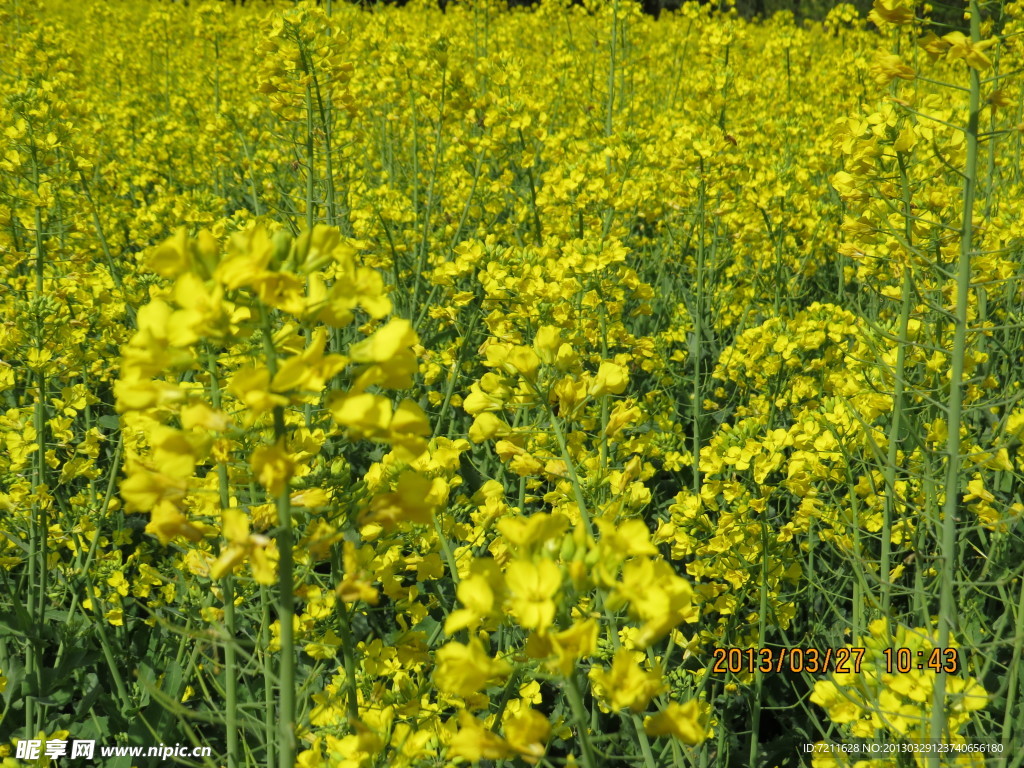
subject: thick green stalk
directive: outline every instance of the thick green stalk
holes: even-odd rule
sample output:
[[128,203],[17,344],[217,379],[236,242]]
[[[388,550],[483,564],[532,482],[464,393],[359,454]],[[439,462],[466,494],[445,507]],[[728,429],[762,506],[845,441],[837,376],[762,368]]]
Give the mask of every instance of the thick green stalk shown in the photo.
[[[438,123],[435,138],[434,154],[433,158],[422,232],[415,274],[413,275],[414,285],[410,318],[415,320],[418,306],[420,292],[426,265],[429,241],[430,225],[435,199],[435,192],[438,175],[438,169],[443,149],[443,131],[446,103],[447,70],[442,70]],[[414,189],[418,184],[418,179],[414,179]]]
[[[608,93],[606,107],[604,134],[607,141],[607,146],[611,146],[610,140],[613,134],[614,125],[615,83],[618,53],[617,49],[618,35],[618,0],[614,0],[612,7],[612,22],[609,54]],[[609,203],[605,211],[602,235],[602,241],[606,240],[611,231],[615,216],[615,207],[613,203]],[[610,155],[605,158],[606,179],[610,183],[613,168],[612,159]],[[583,234],[581,225],[580,238]]]
[[[761,524],[761,577],[759,581],[758,637],[758,648],[766,647],[767,631],[769,579],[768,560],[769,537],[766,523],[762,517]],[[758,766],[758,754],[762,708],[763,673],[759,665],[755,670],[755,688],[751,703],[751,728],[748,761],[749,766]]]
[[316,75],[310,55],[306,64],[308,74],[311,79],[316,99],[317,108],[323,132],[324,142],[326,199],[327,213],[327,224],[334,227],[337,223],[336,196],[334,179],[332,137],[332,105],[323,98],[319,80]]
[[599,768],[588,733],[589,721],[586,708],[583,702],[579,686],[575,678],[575,672],[571,672],[566,678],[565,690],[581,744],[581,761],[584,768]]
[[[279,553],[278,572],[278,617],[280,628],[279,674],[279,735],[280,739],[278,761],[280,768],[294,768],[296,749],[295,657],[293,620],[294,614],[294,586],[293,535],[291,515],[289,482],[285,482],[282,489],[275,499],[278,518],[277,543]],[[277,371],[277,356],[273,345],[272,330],[269,313],[266,307],[261,306],[264,354],[272,381]],[[276,443],[283,446],[286,435],[286,429],[283,406],[276,406],[273,411],[274,436]]]
[[559,447],[561,456],[566,465],[570,480],[574,491],[574,495],[586,533],[589,537],[593,538],[595,534],[594,527],[583,496],[582,487],[569,451],[566,439],[555,415],[545,400],[552,429]]
[[[133,705],[134,699],[130,695],[122,677],[121,670],[115,658],[107,634],[105,621],[103,617],[102,601],[90,576],[90,572],[100,540],[100,536],[94,536],[80,571],[86,595],[93,605],[93,611],[98,617],[92,626],[99,640],[103,656],[111,675],[123,711],[127,711]],[[103,502],[95,519],[103,520],[106,516],[113,498],[120,467],[123,449],[123,435],[119,434]]]
[[[979,71],[971,67],[969,71],[969,102],[968,123],[965,130],[966,164],[963,174],[961,239],[956,278],[957,290],[949,390],[946,408],[947,426],[945,493],[940,544],[940,595],[937,647],[948,648],[950,637],[956,626],[955,582],[957,561],[957,520],[961,483],[960,429],[963,410],[963,379],[970,291],[973,236],[973,209],[977,176],[979,114],[981,104]],[[933,693],[930,729],[930,738],[934,743],[943,740],[946,723],[946,672],[937,676]],[[970,0],[970,29],[972,43],[980,41],[980,10],[976,0]],[[938,768],[940,761],[938,754],[929,757],[930,768]]]
[[347,713],[350,721],[354,723],[359,719],[358,689],[356,676],[355,650],[353,640],[349,611],[344,602],[339,602],[339,613],[341,628],[341,645],[345,675],[345,681]]
[[617,51],[618,23],[618,4],[617,0],[612,4],[612,28],[610,44],[610,56],[608,82],[608,96],[606,105],[605,126],[605,136],[611,136],[613,132],[613,126],[615,95],[615,82]]
[[[91,209],[91,218],[113,281],[120,288],[123,284],[120,272],[116,267],[113,258],[99,215],[99,209],[90,191],[84,172],[79,169],[78,173],[82,186],[82,190]],[[133,313],[135,308],[129,308]]]
[[245,155],[246,164],[244,178],[249,184],[251,191],[250,198],[253,206],[253,210],[257,217],[263,216],[263,210],[258,198],[256,185],[254,160],[244,133],[239,127],[238,124],[233,121],[236,132],[239,138],[239,142]]
[[[1006,694],[1006,706],[1003,719],[1001,734],[1001,742],[1009,751],[1009,747],[1014,727],[1014,713],[1021,711],[1021,700],[1018,694],[1018,689],[1021,672],[1022,649],[1024,651],[1024,589],[1021,589],[1016,615],[1012,656],[1009,666],[1009,676]],[[999,768],[1006,768],[1011,755],[1003,755]]]
[[227,768],[235,768],[238,764],[239,745],[238,732],[238,697],[237,664],[235,641],[236,624],[235,617],[235,595],[232,575],[228,574],[223,578],[222,587],[224,598],[224,618],[227,637],[225,648],[225,699],[226,713],[225,726],[226,730]]
[[[223,593],[226,640],[225,649],[225,716],[227,760],[227,768],[235,768],[238,764],[239,748],[237,715],[238,709],[238,690],[236,649],[235,644],[236,636],[233,574],[227,573],[222,580],[221,585]],[[211,382],[211,402],[215,410],[221,409],[221,394],[217,374],[217,363],[215,355],[211,351],[208,355],[207,365]],[[222,462],[217,465],[219,499],[222,510],[230,507],[230,488],[226,464]]]
[[[281,740],[279,758],[279,768],[293,768],[296,751],[295,659],[293,618],[294,614],[293,533],[291,523],[290,494],[287,482],[276,500],[279,523],[277,541],[279,553],[278,576],[278,616],[280,624],[280,661],[279,665],[280,719],[280,730]],[[274,412],[275,434],[279,440],[284,441],[284,419],[283,408],[277,407]]]
[[699,459],[700,445],[700,427],[702,404],[701,384],[702,326],[702,314],[704,310],[704,299],[703,288],[704,284],[705,238],[705,185],[703,177],[703,160],[701,160],[701,179],[698,192],[698,221],[699,236],[696,252],[696,276],[694,310],[692,320],[694,327],[694,340],[689,353],[691,357],[693,370],[693,388],[691,408],[692,447],[693,493],[699,495],[700,489]]
[[[603,480],[608,467],[608,437],[607,433],[609,422],[609,398],[604,396],[601,400],[601,426],[599,450],[599,460],[600,476]],[[609,353],[607,319],[607,310],[603,304],[598,307],[601,332],[601,360],[609,360]],[[602,482],[601,491],[607,491],[607,487]],[[603,494],[600,500],[604,500]]]
[[[45,608],[47,596],[47,583],[48,517],[45,503],[38,499],[33,504],[33,514],[30,526],[30,547],[28,614],[40,626],[45,626]],[[36,453],[34,464],[33,491],[38,493],[40,486],[45,485],[47,476],[45,429],[46,376],[41,370],[35,373],[36,397],[34,412],[34,427],[36,434]],[[44,252],[42,230],[42,209],[37,205],[34,212],[35,262],[35,345],[39,352],[44,351],[43,301],[44,297]],[[26,697],[25,712],[28,737],[34,735],[41,722],[37,722],[38,715],[36,697],[41,694],[43,687],[42,645],[28,643],[26,658],[26,682],[35,679],[35,696]],[[39,162],[33,146],[33,178],[37,196],[40,188]]]
[[[903,266],[901,304],[897,345],[897,355],[894,373],[894,387],[892,419],[889,431],[885,472],[885,499],[882,522],[880,564],[881,593],[879,603],[881,616],[888,616],[891,598],[891,536],[896,492],[895,487],[900,429],[903,416],[905,380],[905,356],[912,298],[912,266],[909,252],[907,260]],[[912,245],[913,230],[912,226],[910,192],[905,163],[902,157],[899,159],[905,219],[905,248],[910,249]]]
[[[105,623],[99,619],[93,626],[101,643],[104,658],[108,665],[120,701],[125,708],[131,706],[132,701],[122,677],[120,669],[115,660],[106,634]],[[96,517],[98,521],[105,519],[114,495],[123,453],[123,435],[119,433],[118,440],[113,457],[104,498]],[[95,612],[102,613],[98,608],[100,600],[94,584],[89,575],[101,537],[94,535],[80,571],[87,596],[93,603]]]
[[308,83],[305,88],[306,136],[307,187],[306,192],[306,229],[311,232],[316,219],[315,208],[315,168],[313,111],[311,87]]
[[[540,396],[548,413],[550,425],[555,436],[574,491],[574,495],[584,527],[589,537],[593,538],[595,534],[593,522],[583,495],[581,483],[569,450],[565,435],[547,399],[534,388],[535,392]],[[637,735],[646,768],[655,768],[656,764],[641,718],[638,714],[633,713],[628,716]],[[604,613],[608,622],[607,635],[613,649],[617,650],[621,644],[617,632],[615,618],[604,604],[603,596],[598,592],[597,601],[599,610]],[[588,743],[584,743],[585,751]],[[570,704],[574,706],[570,698]],[[520,499],[520,509],[522,504]]]
[[262,656],[264,687],[264,738],[266,742],[266,755],[264,764],[271,767],[275,764],[277,736],[276,717],[276,701],[274,695],[274,679],[273,668],[269,651],[271,618],[270,613],[271,596],[267,587],[260,585],[260,601],[262,608],[262,612],[260,636],[260,645]]
[[449,415],[449,409],[465,358],[467,350],[467,340],[471,339],[479,321],[480,313],[474,313],[464,333],[460,334],[460,340],[458,350],[450,370],[441,407],[434,420],[434,429],[431,438],[435,438],[442,434],[442,426],[447,418],[450,431],[452,419]]
[[[543,245],[542,226],[537,205],[537,189],[533,173],[532,167],[527,167],[526,170],[527,179],[529,184],[531,209],[534,226],[534,234],[537,247]],[[521,127],[518,132],[521,148],[525,154],[527,148],[524,135]]]

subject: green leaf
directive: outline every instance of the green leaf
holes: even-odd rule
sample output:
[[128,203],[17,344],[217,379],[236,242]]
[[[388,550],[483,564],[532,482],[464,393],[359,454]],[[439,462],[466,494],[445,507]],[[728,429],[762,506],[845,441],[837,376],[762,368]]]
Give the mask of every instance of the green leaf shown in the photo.
[[110,430],[116,430],[120,429],[121,425],[119,417],[111,414],[101,416],[96,420],[99,427]]
[[[93,704],[103,691],[103,689],[99,682],[98,676],[93,672],[87,672],[79,683],[79,699],[75,707],[75,717],[76,721],[83,721],[87,712],[91,709]],[[105,722],[107,718],[103,718]]]

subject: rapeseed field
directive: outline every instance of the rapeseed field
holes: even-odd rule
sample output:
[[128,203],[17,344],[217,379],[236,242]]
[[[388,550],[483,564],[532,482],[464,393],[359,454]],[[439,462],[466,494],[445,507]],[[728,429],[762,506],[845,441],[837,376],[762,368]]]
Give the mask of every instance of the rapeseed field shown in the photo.
[[546,1],[515,9],[491,0],[366,6],[343,3],[0,0],[0,764],[316,768],[893,767],[1024,766],[1024,174],[1024,2],[876,0],[869,14],[839,3],[822,19],[746,18],[728,3],[686,3],[654,20],[629,0]]

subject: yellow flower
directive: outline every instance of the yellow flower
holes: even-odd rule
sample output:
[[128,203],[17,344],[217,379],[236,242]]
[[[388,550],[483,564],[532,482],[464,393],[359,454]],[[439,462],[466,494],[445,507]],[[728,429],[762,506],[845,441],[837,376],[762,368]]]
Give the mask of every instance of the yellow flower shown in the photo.
[[328,406],[335,421],[348,429],[352,437],[373,439],[391,444],[400,458],[405,461],[412,462],[424,453],[431,430],[427,416],[413,400],[403,400],[393,412],[390,400],[383,396],[364,392],[357,394],[337,394],[329,400]]
[[498,411],[504,406],[504,402],[502,398],[495,394],[485,392],[478,384],[475,383],[470,386],[470,393],[464,398],[462,406],[465,411],[469,414],[475,416],[488,411]]
[[193,542],[201,540],[203,536],[203,529],[188,520],[182,512],[172,503],[168,501],[161,501],[154,505],[150,513],[150,521],[145,528],[146,532],[154,535],[165,545],[176,537],[181,536]]
[[417,403],[409,399],[402,400],[395,410],[389,425],[386,440],[391,446],[397,458],[409,462],[413,462],[427,450],[427,438],[431,433],[431,428],[427,416]]
[[553,326],[546,325],[539,328],[535,334],[533,346],[541,361],[549,366],[554,363],[559,348],[562,343],[561,338],[561,330]]
[[275,249],[275,245],[271,235],[263,226],[256,226],[252,230],[236,233],[230,240],[228,246],[228,254],[217,266],[213,275],[228,291],[251,285],[264,277]]
[[376,496],[370,504],[370,513],[364,518],[363,523],[377,523],[389,528],[402,521],[423,525],[430,524],[434,510],[446,501],[449,489],[447,484],[443,478],[437,477],[430,479],[412,470],[406,470],[400,475],[394,491]]
[[280,443],[269,446],[261,446],[254,451],[250,459],[251,466],[259,481],[267,490],[269,494],[276,497],[281,494],[295,473],[296,463]]
[[303,649],[305,653],[315,659],[323,660],[337,657],[337,649],[341,645],[342,641],[333,630],[328,630],[318,641],[306,644]]
[[941,39],[950,45],[946,55],[950,59],[962,59],[971,67],[978,70],[983,70],[991,67],[991,60],[982,52],[996,44],[997,40],[993,38],[984,41],[974,42],[960,31],[945,34]]
[[678,576],[669,564],[662,560],[644,558],[628,562],[623,568],[622,579],[615,592],[617,600],[630,602],[630,614],[644,622],[636,639],[640,647],[645,647],[661,638],[682,621],[697,619],[692,603],[692,590],[688,581]]
[[510,352],[508,358],[508,364],[518,373],[529,381],[533,381],[536,377],[537,371],[541,361],[538,355],[532,348],[523,346],[516,346]]
[[549,668],[564,676],[570,674],[573,667],[579,659],[592,655],[596,652],[598,641],[598,624],[593,618],[574,623],[571,627],[549,636],[550,644],[555,657],[549,664]]
[[551,732],[551,725],[547,717],[532,708],[524,707],[518,711],[507,715],[504,720],[503,725],[504,734],[509,746],[513,748],[526,763],[535,764],[544,754],[546,750],[546,744]]
[[368,338],[352,346],[349,351],[352,361],[367,366],[353,385],[353,391],[361,392],[371,385],[376,384],[384,387],[402,389],[412,386],[414,376],[418,369],[415,353],[410,349],[420,341],[409,320],[394,318]]
[[553,598],[560,592],[562,581],[562,572],[556,563],[548,559],[543,559],[536,563],[530,561],[516,560],[508,565],[506,571],[506,581],[511,597],[511,608],[523,627],[543,631],[549,627],[554,617],[556,606]]
[[661,736],[670,735],[690,745],[696,745],[705,740],[709,735],[706,723],[706,717],[699,702],[695,700],[691,700],[683,704],[672,702],[661,712],[654,716],[645,718],[644,725],[645,731],[652,736]]
[[165,277],[173,278],[192,269],[193,263],[189,247],[187,229],[183,226],[177,229],[174,235],[150,252],[147,262],[148,268]]
[[157,407],[164,407],[184,399],[185,395],[177,385],[167,381],[140,379],[135,372],[126,373],[115,383],[114,390],[117,402],[116,409],[118,413],[144,410]]
[[346,603],[352,603],[362,601],[375,606],[379,598],[377,590],[365,579],[359,564],[355,543],[351,541],[345,541],[343,547],[343,558],[344,576],[341,583],[336,588],[337,595]]
[[355,437],[366,437],[377,438],[385,436],[392,417],[392,405],[389,399],[383,396],[369,393],[336,396],[328,404],[332,416],[337,423],[349,429]]
[[947,691],[957,696],[953,705],[953,712],[973,711],[982,710],[987,706],[989,699],[989,694],[977,680],[973,678],[967,680],[957,677],[947,678]]
[[833,682],[826,680],[819,680],[815,684],[810,700],[814,703],[825,708],[828,712],[831,719],[837,723],[847,723],[855,720],[861,715],[861,709],[848,693],[841,689]]
[[601,362],[597,374],[591,383],[587,393],[594,398],[606,394],[621,394],[625,389],[628,382],[628,373],[622,366],[609,362]]
[[270,411],[275,407],[287,405],[289,401],[287,397],[272,392],[270,384],[270,375],[269,370],[262,366],[247,366],[237,371],[231,379],[228,385],[229,391],[237,397],[255,416]]
[[886,85],[894,79],[913,80],[916,76],[915,69],[903,63],[899,56],[882,52],[876,57],[871,69],[877,85]]
[[437,651],[435,659],[434,682],[440,690],[446,693],[466,698],[480,692],[489,683],[503,679],[511,672],[511,666],[505,661],[493,658],[485,652],[479,639],[473,636],[467,646],[457,642],[450,642]]
[[470,569],[470,575],[460,581],[456,591],[457,597],[464,607],[451,612],[446,620],[444,630],[449,636],[462,629],[475,627],[481,622],[495,613],[499,603],[499,598],[504,592],[504,581],[499,567],[493,559],[474,559]]
[[216,560],[210,567],[210,578],[218,579],[235,570],[248,559],[256,583],[268,585],[276,582],[276,570],[269,556],[268,550],[272,541],[264,535],[250,533],[249,519],[243,511],[234,507],[221,510],[221,534],[227,543]]
[[107,584],[115,589],[117,593],[123,597],[128,595],[129,589],[129,584],[122,571],[117,569],[107,580]]
[[503,538],[516,547],[526,550],[561,537],[569,524],[569,520],[564,515],[541,512],[528,517],[518,516],[504,518],[498,521],[497,526]]
[[950,47],[951,43],[940,38],[932,31],[928,31],[917,41],[919,46],[925,50],[931,60],[934,61],[941,55],[947,52]]
[[168,340],[173,346],[184,347],[193,344],[201,338],[207,336],[221,336],[228,326],[229,318],[223,302],[223,291],[218,284],[209,289],[204,281],[196,273],[186,272],[177,278],[174,289],[174,299],[179,308],[170,317],[168,323]]
[[214,410],[202,402],[196,402],[183,407],[179,414],[182,426],[185,430],[202,429],[219,432],[225,431],[230,425],[230,419],[222,412]]
[[872,11],[868,15],[868,19],[881,27],[888,23],[899,25],[907,24],[913,21],[915,16],[914,9],[914,0],[874,0]]
[[644,521],[637,519],[627,520],[617,525],[607,518],[599,518],[594,522],[601,533],[600,546],[602,552],[607,552],[608,556],[617,556],[621,559],[633,556],[658,556],[658,549],[650,542],[650,533]]
[[468,432],[468,437],[475,443],[480,443],[486,440],[501,436],[505,436],[511,433],[510,427],[503,421],[492,413],[485,411],[478,414],[475,419]]
[[300,390],[318,392],[324,388],[326,381],[342,370],[348,361],[343,355],[323,355],[327,339],[327,329],[321,326],[313,333],[310,345],[300,354],[288,358],[281,363],[271,383],[271,390],[282,393],[291,390]]
[[504,739],[467,712],[461,711],[459,719],[459,729],[456,735],[452,737],[448,745],[449,754],[453,757],[462,757],[475,763],[481,760],[500,760],[515,756],[515,750]]
[[168,474],[150,470],[136,461],[128,461],[127,466],[127,476],[120,484],[121,496],[125,502],[125,510],[129,512],[136,511],[150,511],[163,502],[175,502],[184,498],[188,489],[188,477]]
[[590,671],[590,678],[594,684],[595,694],[613,712],[627,708],[638,713],[644,711],[652,698],[663,690],[662,676],[658,670],[643,670],[636,660],[636,653],[621,646],[614,654],[611,669],[595,668]]

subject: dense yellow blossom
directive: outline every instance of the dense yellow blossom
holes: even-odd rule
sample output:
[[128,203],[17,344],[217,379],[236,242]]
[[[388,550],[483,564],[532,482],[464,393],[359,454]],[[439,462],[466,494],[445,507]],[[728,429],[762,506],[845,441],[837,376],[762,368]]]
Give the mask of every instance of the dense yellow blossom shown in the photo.
[[963,750],[1000,739],[1007,759],[1021,750],[1024,415],[1024,219],[1020,215],[1024,3],[969,3],[956,10],[908,0],[835,5],[819,20],[787,11],[745,19],[732,3],[685,2],[653,19],[628,0],[542,1],[528,8],[485,0],[397,5],[273,0],[133,3],[98,0],[0,0],[0,570],[1,759],[44,763],[63,737],[136,747],[153,739],[210,748],[209,765],[350,768],[525,764],[545,767],[867,765],[836,744],[942,744],[960,751],[886,755],[878,765],[980,765],[999,756]]

